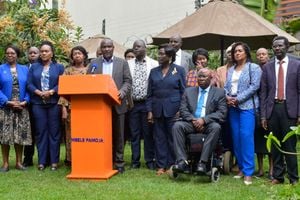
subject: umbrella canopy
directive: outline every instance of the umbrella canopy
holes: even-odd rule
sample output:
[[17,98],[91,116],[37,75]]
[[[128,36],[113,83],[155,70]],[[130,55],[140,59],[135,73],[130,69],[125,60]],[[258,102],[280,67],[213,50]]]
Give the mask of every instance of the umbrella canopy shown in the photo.
[[[90,37],[84,40],[77,44],[78,45],[82,46],[88,51],[88,55],[89,59],[94,58],[96,58],[96,53],[97,49],[100,45],[101,41],[106,38],[109,38],[105,36],[100,34],[97,34],[97,35]],[[126,50],[127,49],[123,46],[119,44],[114,41],[113,40],[114,46],[114,54],[115,56],[123,58],[124,57],[124,53]]]
[[180,34],[183,39],[183,49],[195,49],[201,47],[210,50],[216,50],[220,49],[222,50],[226,47],[237,41],[242,41],[248,44],[252,50],[262,47],[270,48],[272,44],[272,40],[275,36],[279,35],[287,37],[291,45],[300,43],[297,39],[279,28],[252,11],[231,0],[213,0],[198,10],[196,12],[180,21],[159,34],[153,38],[153,44],[159,44],[167,42],[172,35]]

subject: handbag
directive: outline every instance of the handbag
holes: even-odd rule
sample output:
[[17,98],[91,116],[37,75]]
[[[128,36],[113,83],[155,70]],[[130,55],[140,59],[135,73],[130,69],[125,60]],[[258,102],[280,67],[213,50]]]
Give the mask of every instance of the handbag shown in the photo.
[[206,138],[206,135],[205,134],[195,133],[193,134],[191,134],[187,135],[187,146],[189,150],[190,153],[201,153],[202,151],[203,145]]
[[[254,105],[255,117],[255,129],[257,129],[261,127],[260,113],[258,108],[256,106],[254,99],[254,94],[252,97],[253,107]],[[249,66],[249,71],[250,83],[252,82],[251,69],[251,62]]]

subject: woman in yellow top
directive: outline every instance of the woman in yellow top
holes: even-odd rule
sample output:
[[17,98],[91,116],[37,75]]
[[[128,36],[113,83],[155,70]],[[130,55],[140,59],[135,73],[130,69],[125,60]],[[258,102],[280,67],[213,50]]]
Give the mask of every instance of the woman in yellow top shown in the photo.
[[[86,74],[88,62],[88,54],[85,48],[81,46],[77,46],[73,48],[72,49],[70,55],[71,61],[71,65],[65,69],[64,74],[65,75],[75,75]],[[70,166],[71,166],[71,140],[70,119],[70,111],[71,107],[70,106],[70,102],[65,99],[66,98],[60,97],[58,104],[62,105],[62,118],[64,122],[65,126],[65,130],[66,138],[65,136],[66,150],[66,154],[65,165]]]

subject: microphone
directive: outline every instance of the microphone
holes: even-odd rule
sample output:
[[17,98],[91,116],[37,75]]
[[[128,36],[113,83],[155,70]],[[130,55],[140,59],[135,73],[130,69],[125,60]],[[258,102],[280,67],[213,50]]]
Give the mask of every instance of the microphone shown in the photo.
[[97,68],[97,66],[94,62],[92,65],[91,74],[94,74]]

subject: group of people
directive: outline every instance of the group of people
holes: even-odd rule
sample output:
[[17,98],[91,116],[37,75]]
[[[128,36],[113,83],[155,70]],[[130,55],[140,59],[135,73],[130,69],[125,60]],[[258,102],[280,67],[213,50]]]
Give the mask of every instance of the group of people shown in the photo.
[[[141,167],[141,139],[144,138],[144,158],[148,169],[155,170],[157,175],[168,173],[171,166],[173,170],[184,173],[189,167],[186,143],[188,134],[201,133],[206,135],[199,161],[196,168],[196,173],[207,173],[209,159],[220,137],[231,141],[239,172],[233,178],[243,178],[245,185],[251,185],[255,167],[254,157],[257,152],[258,164],[258,176],[263,176],[263,156],[266,152],[264,135],[271,131],[280,140],[286,135],[290,127],[300,123],[300,61],[286,54],[289,47],[288,39],[280,36],[274,38],[272,47],[275,57],[269,60],[267,50],[262,48],[257,51],[258,65],[253,63],[248,45],[242,42],[236,42],[226,50],[227,64],[213,71],[208,67],[209,55],[207,50],[200,48],[194,51],[193,55],[181,50],[182,40],[179,34],[171,37],[168,44],[163,44],[158,47],[158,62],[146,56],[146,43],[142,40],[135,40],[132,49],[125,52],[125,59],[114,56],[114,45],[111,39],[103,39],[97,52],[97,58],[88,63],[88,53],[82,46],[72,48],[70,56],[71,62],[67,68],[56,62],[53,44],[47,41],[43,42],[38,50],[35,46],[29,49],[28,54],[31,62],[26,66],[16,63],[20,52],[16,46],[8,46],[5,51],[6,63],[0,66],[0,138],[3,162],[0,172],[9,171],[9,145],[14,145],[16,152],[16,169],[25,170],[27,166],[33,165],[33,142],[37,144],[38,156],[38,169],[43,171],[48,164],[51,170],[58,170],[61,130],[61,122],[65,122],[66,144],[66,164],[71,165],[70,102],[57,94],[59,75],[96,74],[109,74],[118,88],[121,105],[112,106],[113,144],[113,166],[120,174],[125,172],[124,151],[125,139],[124,132],[129,132],[132,154],[130,168],[136,169]],[[297,156],[282,154],[277,148],[273,148],[269,158],[269,174],[273,184],[283,183],[286,168],[291,185],[298,182]],[[296,152],[296,137],[292,137],[281,145],[284,151]],[[24,160],[22,164],[22,152],[25,144]],[[257,113],[261,113],[257,124]]]

